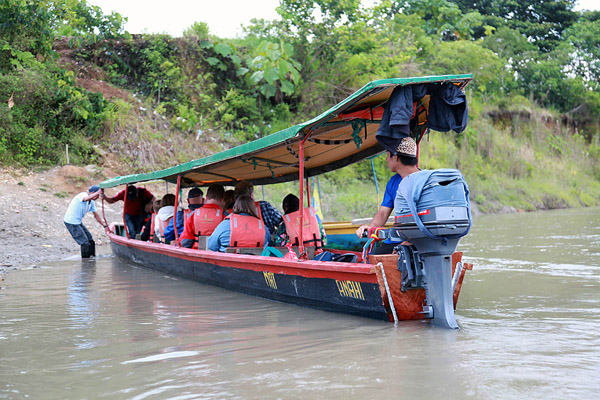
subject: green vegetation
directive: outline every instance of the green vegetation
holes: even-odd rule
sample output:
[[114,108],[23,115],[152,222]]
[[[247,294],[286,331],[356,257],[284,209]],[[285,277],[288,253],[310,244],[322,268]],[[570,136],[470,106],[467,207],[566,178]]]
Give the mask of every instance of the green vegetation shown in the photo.
[[[117,14],[104,15],[99,8],[78,0],[0,0],[0,159],[4,165],[45,166],[65,163],[67,144],[71,164],[101,163],[109,156],[128,168],[128,173],[154,169],[197,158],[280,130],[315,116],[373,79],[434,74],[474,73],[475,79],[467,89],[470,105],[470,126],[461,134],[432,132],[422,145],[422,168],[457,167],[466,175],[474,201],[487,213],[507,207],[530,209],[600,205],[600,49],[600,12],[573,12],[574,0],[544,0],[536,2],[449,0],[380,0],[367,9],[357,0],[281,0],[277,10],[281,18],[275,21],[255,20],[246,29],[243,38],[227,39],[212,36],[205,22],[195,22],[180,39],[158,34],[130,35],[122,29],[125,18]],[[369,160],[323,176],[321,187],[327,202],[322,205],[329,218],[342,219],[372,214],[377,202]],[[382,192],[389,173],[383,156],[373,160]],[[291,189],[283,184],[266,191],[267,197]]]

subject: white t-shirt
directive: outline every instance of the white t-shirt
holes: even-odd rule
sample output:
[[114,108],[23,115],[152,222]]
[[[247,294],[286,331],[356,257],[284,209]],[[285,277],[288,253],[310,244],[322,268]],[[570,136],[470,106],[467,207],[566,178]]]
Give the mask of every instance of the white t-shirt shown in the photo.
[[85,202],[81,200],[89,194],[85,192],[81,192],[72,199],[70,203],[64,216],[64,222],[71,224],[77,225],[82,223],[82,220],[86,213],[91,212],[96,212],[95,202],[92,200]]
[[[162,239],[160,232],[160,225],[158,219],[162,220],[163,222],[173,217],[175,208],[173,207],[175,206],[165,206],[160,208],[158,212],[155,216],[155,231],[154,233],[157,238]],[[166,229],[166,224],[165,227]]]

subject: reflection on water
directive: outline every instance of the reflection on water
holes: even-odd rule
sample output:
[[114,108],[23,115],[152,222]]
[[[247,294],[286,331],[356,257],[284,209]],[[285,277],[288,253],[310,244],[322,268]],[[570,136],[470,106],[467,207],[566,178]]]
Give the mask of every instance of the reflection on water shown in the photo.
[[585,209],[512,215],[478,217],[471,233],[459,246],[476,268],[467,275],[457,310],[461,331],[442,330],[420,322],[393,324],[313,310],[250,297],[136,267],[110,256],[90,261],[68,261],[39,268],[12,272],[5,276],[4,289],[0,291],[0,398],[109,398],[113,399],[272,398],[445,398],[449,399],[596,398],[600,393],[600,209]]

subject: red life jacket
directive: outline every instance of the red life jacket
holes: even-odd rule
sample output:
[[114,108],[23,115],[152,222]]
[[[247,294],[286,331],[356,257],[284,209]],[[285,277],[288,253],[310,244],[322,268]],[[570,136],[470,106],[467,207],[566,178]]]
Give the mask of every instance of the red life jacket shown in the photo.
[[[315,210],[311,207],[306,207],[303,211],[303,244],[311,246],[322,246],[322,240],[319,226]],[[295,212],[283,215],[283,219],[286,227],[286,232],[288,236],[290,243],[295,246],[299,246],[300,210]]]
[[261,247],[264,245],[265,237],[265,227],[262,219],[247,215],[233,214],[227,217],[230,221],[230,241],[229,246],[236,247]]
[[184,219],[184,223],[186,221],[188,217],[193,211],[191,209],[187,208],[183,210]]
[[215,204],[205,204],[203,207],[196,209],[191,217],[194,219],[194,236],[207,236],[212,234],[215,229],[224,218],[224,214],[222,208]]
[[158,220],[160,236],[161,236],[161,242],[165,243],[164,242],[164,232],[165,228],[169,225],[170,222],[173,217],[169,217],[166,221],[161,220],[163,219],[157,218],[155,219]]

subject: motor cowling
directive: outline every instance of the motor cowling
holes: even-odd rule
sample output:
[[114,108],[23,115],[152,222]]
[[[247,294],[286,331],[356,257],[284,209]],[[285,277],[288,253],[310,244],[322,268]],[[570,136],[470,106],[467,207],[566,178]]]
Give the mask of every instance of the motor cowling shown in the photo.
[[432,318],[434,324],[451,328],[458,328],[454,313],[452,283],[451,259],[461,237],[467,234],[471,226],[471,219],[468,187],[460,171],[451,169],[419,171],[403,178],[398,191],[394,207],[395,224],[389,235],[397,242],[410,242],[410,246],[398,246],[399,253],[398,268],[403,271],[402,288],[407,289],[415,287],[425,288],[427,295],[424,313]]

